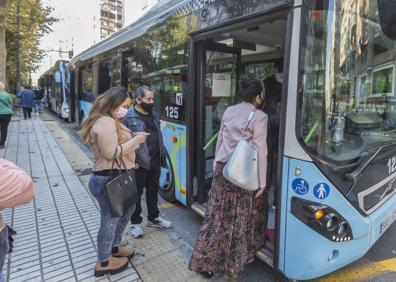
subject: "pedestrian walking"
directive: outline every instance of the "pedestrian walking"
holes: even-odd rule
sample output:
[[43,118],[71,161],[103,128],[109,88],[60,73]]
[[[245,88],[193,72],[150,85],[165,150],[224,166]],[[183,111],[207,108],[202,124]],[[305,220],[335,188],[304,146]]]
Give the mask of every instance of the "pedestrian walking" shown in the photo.
[[87,118],[83,123],[80,135],[83,141],[91,145],[94,155],[93,173],[90,178],[89,183],[89,189],[98,202],[100,207],[101,219],[100,228],[97,236],[98,260],[95,266],[95,276],[101,276],[107,274],[114,274],[120,272],[126,268],[128,263],[128,259],[134,255],[134,251],[130,248],[125,246],[120,246],[121,241],[124,230],[134,210],[133,205],[124,216],[112,218],[110,208],[109,199],[105,190],[105,185],[118,175],[118,171],[113,168],[115,160],[121,158],[127,169],[131,170],[135,168],[135,151],[146,141],[147,135],[144,133],[134,133],[121,123],[120,119],[124,117],[127,112],[127,108],[131,102],[127,90],[123,87],[116,86],[111,88],[103,94],[97,97]]
[[147,226],[163,228],[171,228],[171,222],[161,217],[158,206],[158,200],[159,180],[161,172],[161,166],[165,161],[164,147],[160,127],[160,121],[158,115],[154,110],[155,98],[155,93],[149,86],[142,86],[136,89],[136,102],[134,106],[130,108],[126,116],[123,121],[126,126],[131,130],[135,132],[145,132],[149,134],[147,140],[136,152],[136,160],[139,167],[135,172],[136,180],[139,196],[136,203],[136,208],[131,218],[131,232],[134,238],[143,237],[144,232],[141,226],[142,220],[142,215],[141,198],[145,187],[146,189],[146,201],[148,213],[148,222]]
[[5,147],[5,143],[7,136],[9,123],[10,123],[13,112],[12,108],[13,100],[10,94],[8,94],[5,90],[5,86],[3,82],[0,82],[0,135],[0,149],[4,149]]
[[35,96],[34,104],[33,113],[36,117],[38,117],[40,112],[41,112],[41,105],[42,101],[41,101],[43,97],[43,90],[34,90]]
[[32,109],[35,108],[35,104],[34,101],[36,98],[36,96],[30,85],[26,86],[19,92],[19,94],[21,101],[21,106],[23,110],[23,114],[25,121],[27,118],[31,119]]
[[[244,269],[245,265],[253,261],[256,251],[261,247],[265,234],[268,210],[268,195],[266,189],[267,147],[266,143],[267,127],[267,115],[263,112],[255,109],[263,103],[261,82],[243,76],[240,81],[240,88],[239,95],[243,102],[227,108],[223,116],[216,148],[215,158],[216,166],[208,201],[207,210],[189,265],[190,269],[201,273],[206,276],[210,276],[214,273],[222,273],[227,275],[230,280],[235,280],[238,273]],[[258,191],[252,192],[243,189],[226,180],[222,174],[223,169],[242,137],[249,141],[258,151],[259,186]],[[253,111],[253,116],[245,132],[244,131],[248,118]]]
[[[13,208],[17,206],[29,203],[31,201],[34,194],[34,187],[32,179],[28,174],[11,162],[4,159],[0,159],[0,211],[7,208]],[[9,235],[9,229],[4,220],[0,212],[0,282],[4,282],[5,280],[2,271],[7,253],[12,250],[12,245],[10,245]]]

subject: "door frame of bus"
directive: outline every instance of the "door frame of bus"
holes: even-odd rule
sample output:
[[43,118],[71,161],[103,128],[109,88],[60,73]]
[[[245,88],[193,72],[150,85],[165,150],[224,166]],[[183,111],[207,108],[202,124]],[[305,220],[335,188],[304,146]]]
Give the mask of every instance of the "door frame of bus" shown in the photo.
[[[206,63],[207,59],[206,55],[206,51],[212,51],[235,55],[236,55],[236,81],[239,80],[241,61],[241,49],[227,46],[226,45],[209,41],[199,41],[197,47],[198,47],[197,70],[196,75],[198,76],[196,81],[197,85],[197,93],[198,103],[196,103],[197,110],[198,126],[195,126],[197,139],[197,144],[196,148],[197,152],[197,163],[198,165],[196,169],[198,184],[199,187],[210,186],[212,179],[206,180],[204,179],[206,164],[205,153],[203,149],[205,145],[204,141],[205,131],[205,126],[204,121],[205,117],[204,113],[205,105],[205,91]],[[205,189],[198,189],[197,199],[199,204],[205,200]]]
[[[199,46],[199,42],[206,38],[222,32],[226,32],[233,29],[242,28],[251,25],[262,23],[264,18],[265,21],[286,16],[286,27],[284,57],[284,78],[282,88],[282,109],[279,134],[283,137],[286,126],[287,96],[290,62],[292,29],[294,18],[293,14],[295,6],[290,3],[249,16],[236,18],[225,23],[218,24],[190,34],[189,49],[189,65],[194,67],[189,67],[189,93],[194,93],[189,100],[187,121],[190,126],[188,130],[189,136],[187,149],[199,147],[197,132],[195,129],[199,127],[198,120],[198,115],[196,106],[199,101],[197,95],[199,88],[197,87],[203,83],[198,81],[201,76],[197,77],[196,74],[198,70],[198,57],[203,50]],[[282,180],[283,154],[285,146],[285,141],[282,137],[279,142],[278,152],[277,173],[275,180],[275,184],[277,188],[277,195],[275,225],[275,236],[273,260],[272,266],[277,269],[279,268],[279,251],[280,229],[280,216],[282,192]],[[187,172],[188,180],[188,203],[190,206],[193,202],[193,195],[197,188],[197,169],[195,160],[199,157],[196,150],[189,150],[188,159],[189,168]],[[194,121],[193,125],[190,120]]]

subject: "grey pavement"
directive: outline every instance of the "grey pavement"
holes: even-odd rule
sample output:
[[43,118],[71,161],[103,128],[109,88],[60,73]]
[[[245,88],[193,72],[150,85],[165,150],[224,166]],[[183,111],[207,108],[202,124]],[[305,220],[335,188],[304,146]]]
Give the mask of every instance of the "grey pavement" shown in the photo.
[[43,121],[39,118],[25,121],[17,116],[11,120],[6,148],[0,151],[0,157],[12,161],[29,173],[35,182],[36,193],[32,203],[17,208],[4,210],[3,214],[8,224],[17,231],[14,244],[14,252],[9,254],[3,271],[8,281],[142,281],[130,261],[127,270],[118,275],[110,276],[105,276],[99,279],[93,278],[93,270],[96,259],[96,237],[100,222],[100,215],[97,206],[69,163],[63,152]]

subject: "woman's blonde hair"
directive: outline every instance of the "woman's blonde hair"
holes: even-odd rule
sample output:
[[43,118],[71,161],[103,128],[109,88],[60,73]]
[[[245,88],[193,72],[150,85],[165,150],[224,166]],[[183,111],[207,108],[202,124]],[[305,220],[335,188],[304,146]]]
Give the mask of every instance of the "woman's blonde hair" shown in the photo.
[[94,102],[90,112],[87,118],[83,121],[82,126],[79,132],[80,137],[84,143],[90,143],[90,133],[93,125],[99,118],[103,116],[107,116],[113,118],[115,121],[118,139],[120,140],[121,136],[121,128],[120,121],[114,117],[114,111],[130,96],[125,88],[120,86],[116,86],[111,88],[102,94],[97,97]]

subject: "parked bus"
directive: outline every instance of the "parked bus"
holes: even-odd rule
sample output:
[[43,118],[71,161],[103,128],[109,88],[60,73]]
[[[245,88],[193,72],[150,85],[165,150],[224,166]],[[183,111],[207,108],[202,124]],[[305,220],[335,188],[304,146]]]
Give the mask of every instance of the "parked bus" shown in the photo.
[[45,97],[46,105],[49,109],[56,113],[59,116],[64,119],[68,119],[70,110],[69,107],[69,98],[70,76],[68,68],[69,61],[63,60],[58,60],[51,68],[41,75],[38,81],[38,85],[39,91],[42,91]]
[[[283,78],[280,103],[279,136],[271,136],[278,145],[276,160],[277,171],[270,189],[271,204],[274,190],[277,194],[275,208],[270,211],[266,239],[257,255],[290,278],[299,280],[315,278],[334,271],[362,257],[383,234],[396,218],[396,101],[395,42],[394,1],[358,0],[281,0],[277,1],[267,0],[171,0],[161,2],[135,23],[112,35],[73,58],[71,62],[75,93],[71,94],[77,102],[90,101],[114,85],[123,85],[132,93],[139,85],[148,84],[157,92],[157,108],[161,118],[161,128],[168,155],[168,167],[163,169],[161,177],[161,194],[166,200],[178,201],[203,215],[213,174],[214,147],[222,116],[227,107],[238,102],[238,80],[243,73],[261,80],[274,75],[274,62],[283,62]],[[81,104],[75,115],[82,120],[88,113]]]

